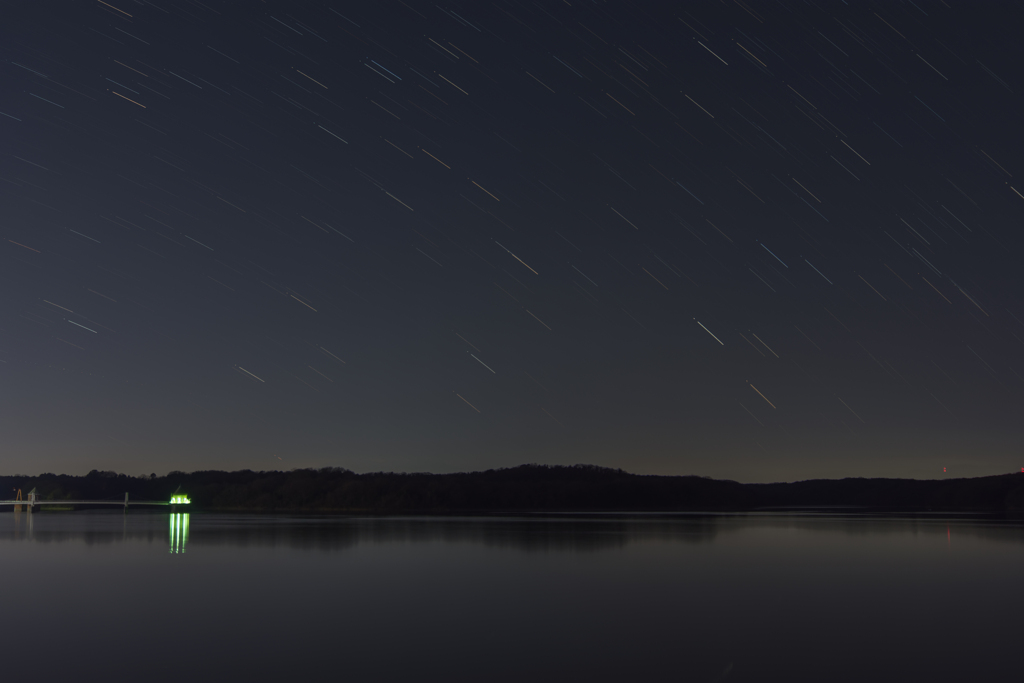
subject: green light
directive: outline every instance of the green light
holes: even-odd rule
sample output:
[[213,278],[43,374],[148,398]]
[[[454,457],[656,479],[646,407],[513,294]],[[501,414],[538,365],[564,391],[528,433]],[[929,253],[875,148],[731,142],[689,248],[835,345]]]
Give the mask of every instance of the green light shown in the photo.
[[169,516],[170,529],[169,530],[170,552],[171,554],[185,553],[189,532],[189,513],[175,513]]
[[170,504],[174,505],[181,504],[190,504],[190,499],[185,495],[175,495],[171,497]]

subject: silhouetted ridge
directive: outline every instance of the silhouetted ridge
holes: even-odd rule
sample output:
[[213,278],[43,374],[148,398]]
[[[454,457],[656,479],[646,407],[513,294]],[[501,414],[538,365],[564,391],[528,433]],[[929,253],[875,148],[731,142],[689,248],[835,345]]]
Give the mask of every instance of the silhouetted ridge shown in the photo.
[[1024,473],[965,479],[928,480],[851,478],[839,480],[813,480],[791,483],[747,484],[696,476],[635,475],[624,471],[590,465],[556,466],[530,464],[480,472],[446,474],[381,472],[358,474],[343,468],[302,469],[287,472],[221,471],[173,472],[163,477],[136,477],[94,470],[85,476],[45,474],[33,477],[19,475],[0,477],[0,490],[36,488],[45,501],[110,499],[112,504],[123,503],[125,491],[133,499],[165,500],[179,488],[191,497],[193,509],[287,511],[408,512],[644,511],[742,510],[845,506],[886,510],[947,511],[962,510],[1024,512]]
[[747,485],[756,491],[764,506],[788,506],[841,505],[872,507],[896,507],[922,509],[944,509],[948,510],[971,509],[1024,510],[1024,472],[986,477],[934,480],[849,478],[840,480],[811,480],[791,483],[757,484]]

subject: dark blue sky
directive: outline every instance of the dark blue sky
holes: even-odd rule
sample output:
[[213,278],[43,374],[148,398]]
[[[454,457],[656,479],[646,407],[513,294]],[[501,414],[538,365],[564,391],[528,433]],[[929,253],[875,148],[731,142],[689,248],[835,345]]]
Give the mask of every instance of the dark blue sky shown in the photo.
[[1024,333],[1020,252],[1024,194],[1021,172],[1022,12],[1007,2],[567,2],[406,2],[43,1],[6,3],[0,30],[0,470],[9,473],[283,468],[334,465],[358,470],[458,471],[536,462],[601,464],[643,473],[692,473],[750,481],[849,476],[974,476],[1020,468]]

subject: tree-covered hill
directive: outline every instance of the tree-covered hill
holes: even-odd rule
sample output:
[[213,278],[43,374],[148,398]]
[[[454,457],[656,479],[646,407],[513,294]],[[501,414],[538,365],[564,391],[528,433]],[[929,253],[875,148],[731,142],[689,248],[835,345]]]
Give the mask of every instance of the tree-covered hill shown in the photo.
[[895,479],[812,480],[792,483],[746,484],[695,476],[638,475],[589,465],[563,466],[525,465],[513,468],[454,474],[404,473],[355,473],[341,468],[305,469],[283,472],[223,471],[174,472],[162,477],[136,477],[95,470],[84,476],[45,474],[37,476],[0,476],[0,498],[13,498],[17,488],[25,494],[34,487],[45,501],[110,499],[113,504],[123,503],[126,491],[132,500],[166,500],[177,490],[190,496],[194,510],[313,511],[366,512],[638,511],[747,510],[766,508],[848,506],[893,510],[944,511],[964,510],[1024,512],[1024,473],[965,479],[923,480]]

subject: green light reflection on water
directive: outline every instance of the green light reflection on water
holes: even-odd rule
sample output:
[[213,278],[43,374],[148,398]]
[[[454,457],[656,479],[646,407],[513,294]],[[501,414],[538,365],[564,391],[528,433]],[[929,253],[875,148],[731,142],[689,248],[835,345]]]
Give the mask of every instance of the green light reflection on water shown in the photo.
[[169,553],[174,554],[185,553],[189,530],[189,513],[172,513],[169,517],[169,534],[170,548]]

